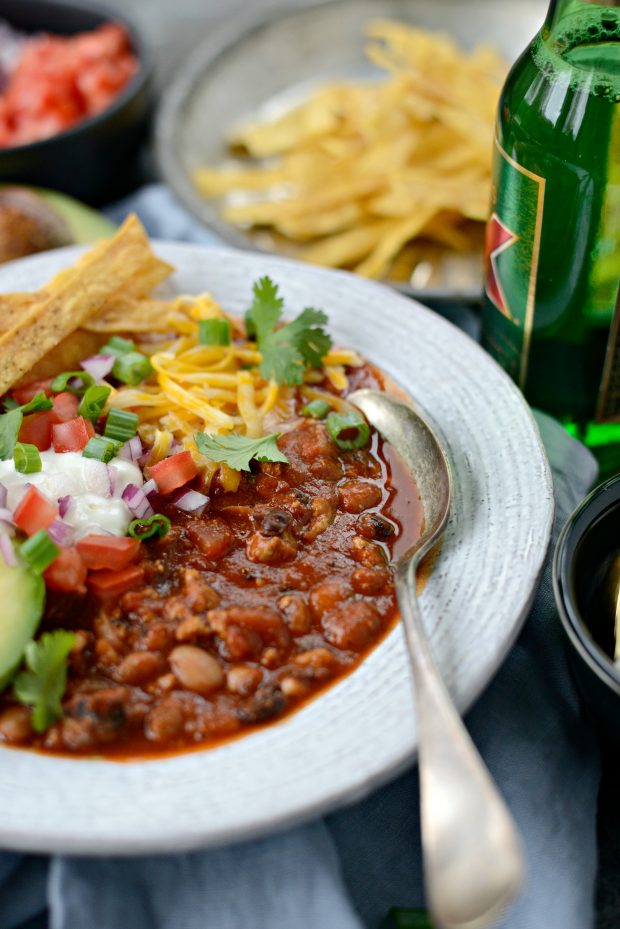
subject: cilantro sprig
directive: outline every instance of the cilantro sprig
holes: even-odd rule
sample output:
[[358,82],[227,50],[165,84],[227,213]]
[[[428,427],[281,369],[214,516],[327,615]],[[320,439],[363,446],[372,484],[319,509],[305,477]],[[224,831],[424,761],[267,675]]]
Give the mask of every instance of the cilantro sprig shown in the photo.
[[280,433],[275,433],[255,439],[237,435],[230,435],[212,436],[206,433],[197,433],[196,438],[197,446],[200,452],[213,461],[226,463],[231,469],[249,471],[251,460],[288,463],[286,456],[281,452],[276,443]]
[[14,695],[22,704],[33,706],[32,723],[34,730],[41,733],[62,716],[61,700],[66,688],[67,672],[67,659],[75,641],[75,634],[64,629],[42,634],[38,640],[29,642],[25,649],[25,662],[27,669],[22,671],[15,680],[13,686]]
[[278,286],[266,275],[253,284],[253,302],[246,315],[246,331],[249,337],[256,340],[258,349],[262,356],[260,371],[267,380],[273,378],[278,384],[297,385],[303,383],[306,367],[319,368],[333,341],[323,327],[327,322],[327,315],[322,311],[307,306],[292,322],[276,328],[281,318],[284,302],[278,291]]

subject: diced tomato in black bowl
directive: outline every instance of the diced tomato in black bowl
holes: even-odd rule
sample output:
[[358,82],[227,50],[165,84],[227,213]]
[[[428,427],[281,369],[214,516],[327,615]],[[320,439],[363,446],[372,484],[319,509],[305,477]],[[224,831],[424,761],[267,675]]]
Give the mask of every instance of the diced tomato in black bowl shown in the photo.
[[6,41],[15,43],[7,57],[11,61],[0,82],[0,181],[33,184],[62,191],[90,204],[102,204],[128,192],[138,181],[140,151],[148,131],[152,99],[152,62],[134,26],[115,13],[84,2],[59,2],[55,0],[3,0],[0,10]]

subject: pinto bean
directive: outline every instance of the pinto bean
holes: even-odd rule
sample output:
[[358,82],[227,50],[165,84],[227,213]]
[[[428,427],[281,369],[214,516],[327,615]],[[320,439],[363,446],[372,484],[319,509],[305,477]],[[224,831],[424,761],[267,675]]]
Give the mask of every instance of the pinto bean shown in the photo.
[[281,679],[280,684],[281,691],[287,698],[294,699],[300,699],[306,696],[309,692],[310,686],[309,682],[292,675],[287,675]]
[[135,652],[128,655],[123,659],[118,667],[114,676],[122,683],[137,685],[142,684],[161,673],[164,663],[163,656],[155,652],[144,651],[142,652]]
[[31,714],[31,710],[23,706],[15,706],[5,709],[0,715],[0,738],[10,742],[20,743],[27,740],[32,735]]
[[229,552],[234,545],[234,535],[224,520],[217,517],[204,521],[192,523],[188,528],[188,535],[201,552],[208,558],[214,560],[220,559]]
[[221,686],[224,680],[224,675],[218,660],[208,652],[194,645],[181,645],[174,648],[169,656],[169,661],[175,675],[181,684],[187,689],[202,694],[207,694]]
[[351,577],[351,583],[355,592],[362,595],[370,596],[374,596],[382,592],[385,588],[389,580],[389,572],[384,568],[371,568],[361,567],[354,570]]
[[256,690],[262,679],[263,673],[259,668],[246,665],[235,665],[228,670],[226,674],[226,685],[228,690],[236,694],[243,696],[248,696]]
[[298,593],[283,595],[277,602],[278,607],[284,615],[289,629],[294,636],[304,635],[309,632],[312,626],[312,618],[310,610],[303,596]]
[[266,536],[259,532],[255,532],[246,540],[246,555],[249,560],[255,563],[278,565],[291,561],[297,556],[297,543],[294,538],[284,538],[280,536]]
[[350,543],[350,553],[354,560],[366,567],[371,568],[386,565],[386,556],[382,548],[375,543],[356,535],[352,539]]
[[327,581],[313,588],[310,593],[309,598],[310,608],[315,619],[320,619],[324,613],[332,609],[338,604],[346,600],[352,595],[352,589],[347,583],[341,580],[335,581]]
[[381,616],[373,605],[365,601],[349,601],[338,605],[322,616],[321,621],[326,641],[338,648],[349,649],[358,652],[369,646],[381,628]]
[[365,481],[357,480],[347,480],[338,487],[339,507],[346,512],[356,514],[360,513],[371,508],[380,505],[382,498],[382,492],[380,487],[376,484]]

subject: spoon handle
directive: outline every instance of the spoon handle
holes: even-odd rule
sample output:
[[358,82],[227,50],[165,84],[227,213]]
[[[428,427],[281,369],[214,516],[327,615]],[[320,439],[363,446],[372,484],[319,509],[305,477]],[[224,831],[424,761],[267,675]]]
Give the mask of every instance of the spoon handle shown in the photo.
[[517,893],[522,883],[524,868],[521,843],[513,820],[450,698],[433,659],[422,622],[416,591],[416,559],[396,573],[396,588],[401,617],[404,623],[413,674],[419,737],[419,764],[422,844],[427,898],[437,929],[482,929],[493,924]]

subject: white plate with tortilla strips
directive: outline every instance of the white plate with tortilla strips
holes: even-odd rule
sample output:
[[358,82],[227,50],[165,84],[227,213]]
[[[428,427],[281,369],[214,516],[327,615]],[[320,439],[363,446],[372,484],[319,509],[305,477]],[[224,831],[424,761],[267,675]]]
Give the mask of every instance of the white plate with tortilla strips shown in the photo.
[[[327,271],[276,257],[169,243],[155,243],[156,252],[177,267],[170,286],[181,294],[210,290],[228,312],[241,313],[247,308],[254,280],[268,273],[279,285],[292,315],[308,304],[325,309],[335,342],[352,347],[390,374],[430,416],[443,440],[454,472],[455,503],[444,543],[421,601],[436,658],[457,705],[463,713],[489,683],[514,641],[531,604],[549,541],[553,515],[553,495],[549,469],[537,428],[517,388],[477,344],[436,314],[383,286],[340,272]],[[154,760],[121,762],[52,756],[0,746],[0,847],[72,854],[126,854],[182,850],[243,840],[306,820],[363,796],[413,762],[417,743],[415,714],[402,630],[397,626],[353,673],[285,720],[216,748]],[[34,289],[74,260],[80,249],[70,248],[12,263],[0,270],[0,292]]]
[[[229,244],[298,258],[307,250],[309,260],[351,268],[366,266],[368,255],[353,256],[351,236],[363,235],[365,226],[388,216],[407,225],[428,208],[427,196],[441,188],[441,174],[424,178],[422,195],[412,201],[402,185],[398,159],[386,168],[394,144],[375,161],[389,188],[397,184],[394,198],[378,195],[376,205],[369,204],[365,194],[358,194],[358,206],[365,204],[353,224],[348,212],[354,202],[323,205],[325,186],[336,195],[357,172],[355,159],[342,170],[336,162],[314,188],[305,168],[308,206],[295,222],[300,227],[293,233],[290,220],[251,224],[228,215],[227,207],[244,210],[262,200],[264,190],[255,184],[240,183],[226,193],[200,192],[195,179],[203,166],[274,167],[287,161],[277,156],[238,159],[238,149],[231,152],[228,143],[231,132],[244,141],[243,125],[276,119],[310,98],[318,88],[331,82],[354,81],[358,86],[383,84],[389,73],[365,54],[365,30],[373,20],[387,20],[451,38],[467,53],[480,44],[495,49],[506,64],[494,78],[498,97],[506,68],[518,57],[541,25],[544,11],[536,0],[468,0],[465,9],[462,0],[321,0],[269,14],[249,10],[248,15],[210,33],[175,76],[163,96],[155,130],[160,171],[181,202],[201,222]],[[368,276],[388,278],[395,287],[420,299],[479,302],[483,288],[481,252],[482,222],[472,222],[441,233],[451,240],[450,248],[441,245],[440,230],[420,236],[398,252],[389,270]],[[484,70],[467,93],[467,75],[454,60],[444,61],[438,49],[417,75],[432,97],[435,81],[441,82],[455,111],[452,118],[471,127],[464,139],[484,136],[481,156],[474,148],[466,157],[487,162],[476,215],[485,215],[490,194],[490,169],[495,104],[476,110],[488,89]],[[409,168],[424,168],[425,120],[413,127],[422,149],[415,148],[409,157]],[[286,205],[286,187],[295,180],[283,174],[267,197]],[[455,197],[470,197],[477,183],[464,167]],[[408,94],[399,89],[386,109],[405,118]],[[330,223],[330,234],[310,236],[307,226],[316,204],[320,228]],[[436,154],[452,157],[462,141],[458,131]],[[400,233],[388,223],[390,231],[377,232],[376,247]],[[382,123],[376,144],[383,146],[390,130]],[[347,139],[327,135],[328,146],[347,145]],[[373,129],[362,128],[358,134],[372,145]],[[283,153],[314,151],[294,144]],[[394,139],[402,147],[405,133],[400,127]],[[332,256],[348,251],[344,265]],[[447,174],[460,177],[453,163]],[[419,100],[422,111],[433,100]],[[455,87],[462,88],[462,99],[454,94]],[[441,61],[436,73],[432,69],[434,60]],[[365,158],[374,153],[366,147]]]

